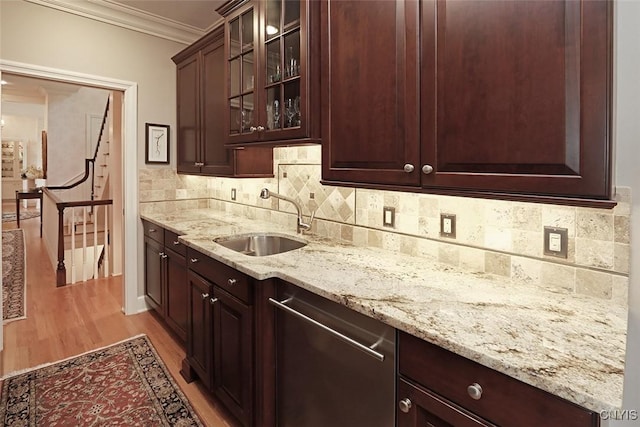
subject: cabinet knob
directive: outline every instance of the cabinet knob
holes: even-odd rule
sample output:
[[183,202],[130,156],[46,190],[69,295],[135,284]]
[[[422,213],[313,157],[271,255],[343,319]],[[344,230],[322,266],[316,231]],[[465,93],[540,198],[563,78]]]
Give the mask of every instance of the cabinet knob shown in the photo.
[[252,126],[249,128],[250,132],[254,132],[258,130],[258,128],[254,126]]
[[192,258],[191,257],[190,262],[195,264],[196,263],[200,261],[196,258]]
[[210,305],[214,305],[218,300],[218,298],[211,298],[210,301]]
[[433,168],[431,165],[425,164],[422,168],[422,172],[427,175],[433,172],[434,169]]
[[481,386],[477,383],[473,383],[467,387],[467,391],[469,395],[472,399],[477,400],[481,399],[483,390]]
[[165,255],[165,253],[164,252],[160,252],[158,253],[159,257],[163,258]]
[[405,399],[400,400],[398,406],[399,404],[399,409],[404,413],[408,413],[410,410],[412,406],[412,403],[409,398],[405,398]]
[[265,130],[265,127],[263,126],[257,126],[257,131],[261,132]]
[[229,278],[228,281],[228,285],[231,286],[235,285],[237,282],[237,280],[233,278]]
[[209,296],[209,294],[208,293],[205,293],[201,294],[202,301],[203,300],[204,300],[208,298]]
[[156,229],[152,228],[151,227],[148,231],[149,233],[153,233],[157,231]]
[[408,164],[405,164],[403,170],[405,171],[403,172],[409,173],[413,172],[415,168],[414,165],[410,164],[406,163]]
[[161,257],[164,259],[168,258],[168,254],[164,253],[163,254],[162,252]]
[[173,241],[172,244],[178,246],[176,245],[180,245],[180,242],[178,241]]

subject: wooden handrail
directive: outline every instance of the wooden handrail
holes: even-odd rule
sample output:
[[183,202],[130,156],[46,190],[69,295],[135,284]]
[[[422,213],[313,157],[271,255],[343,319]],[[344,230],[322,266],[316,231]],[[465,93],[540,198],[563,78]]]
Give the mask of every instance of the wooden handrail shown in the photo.
[[107,205],[113,205],[113,199],[101,200],[67,201],[63,201],[59,196],[52,191],[52,187],[45,187],[42,192],[55,203],[58,211],[58,236],[57,257],[56,280],[56,284],[58,287],[66,284],[66,268],[64,260],[65,253],[64,234],[64,209],[71,207],[79,207]]

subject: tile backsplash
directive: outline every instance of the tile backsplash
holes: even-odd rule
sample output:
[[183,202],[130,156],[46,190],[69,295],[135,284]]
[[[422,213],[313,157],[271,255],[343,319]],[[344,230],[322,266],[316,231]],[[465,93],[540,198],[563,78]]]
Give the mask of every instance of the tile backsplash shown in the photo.
[[[359,245],[384,248],[438,261],[471,271],[509,277],[516,283],[527,283],[553,290],[591,295],[622,304],[627,304],[629,261],[629,224],[631,193],[628,187],[617,188],[616,195],[617,206],[612,209],[602,209],[389,191],[321,185],[320,146],[275,148],[274,153],[274,178],[245,179],[219,178],[177,175],[174,170],[166,168],[142,169],[140,173],[140,212],[156,209],[165,210],[204,207],[220,209],[254,218],[266,219],[295,226],[295,209],[292,204],[273,198],[265,200],[259,198],[260,189],[264,187],[300,201],[306,216],[315,211],[314,231],[325,236]],[[566,260],[543,254],[544,226],[567,228],[568,234],[568,255]],[[440,213],[456,214],[456,239],[440,236]],[[383,207],[392,207],[395,212],[394,228],[383,225]],[[236,201],[231,200],[231,189],[235,189]]]

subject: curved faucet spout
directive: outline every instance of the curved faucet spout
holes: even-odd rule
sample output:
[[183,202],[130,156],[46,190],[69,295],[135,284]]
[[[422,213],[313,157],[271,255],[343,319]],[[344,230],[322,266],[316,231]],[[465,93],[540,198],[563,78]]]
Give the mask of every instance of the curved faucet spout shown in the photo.
[[312,212],[311,217],[309,223],[305,223],[303,219],[302,212],[302,208],[298,202],[288,197],[279,194],[274,192],[270,192],[267,188],[263,188],[260,193],[260,198],[267,199],[273,197],[292,203],[295,207],[297,211],[297,227],[296,229],[297,233],[302,233],[302,230],[311,230],[311,224],[314,218],[315,212],[316,211]]

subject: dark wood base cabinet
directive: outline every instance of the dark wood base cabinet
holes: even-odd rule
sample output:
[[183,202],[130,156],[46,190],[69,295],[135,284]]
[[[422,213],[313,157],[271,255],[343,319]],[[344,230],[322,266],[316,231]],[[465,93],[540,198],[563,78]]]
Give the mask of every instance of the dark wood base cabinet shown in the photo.
[[598,427],[600,423],[598,414],[493,370],[401,331],[398,342],[399,359],[398,404],[398,427],[421,426],[479,426],[550,427]]
[[185,247],[178,240],[178,236],[170,231],[143,220],[144,236],[144,271],[145,295],[147,303],[159,314],[173,332],[185,343],[187,336],[187,299],[188,293],[186,272]]
[[197,377],[205,387],[219,398],[224,405],[237,419],[243,426],[254,426],[254,338],[253,315],[253,287],[249,277],[190,248],[188,252],[189,266],[188,276],[189,296],[188,301],[187,356],[182,368],[182,375],[189,382]]

